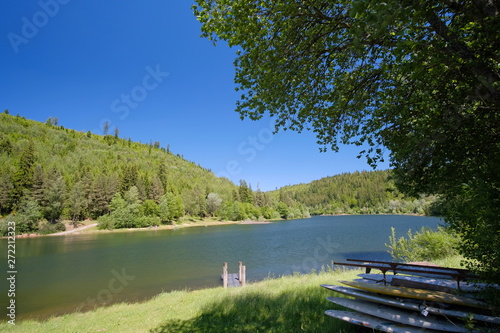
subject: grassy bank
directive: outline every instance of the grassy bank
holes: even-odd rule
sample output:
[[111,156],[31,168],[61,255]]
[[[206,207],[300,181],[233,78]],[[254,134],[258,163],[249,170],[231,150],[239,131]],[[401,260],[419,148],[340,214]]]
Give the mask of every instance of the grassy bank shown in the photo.
[[[334,296],[333,292],[320,287],[320,284],[338,284],[338,280],[354,279],[362,270],[333,271],[281,277],[250,284],[242,288],[215,288],[192,291],[178,291],[161,294],[143,303],[119,304],[85,313],[76,313],[53,318],[43,322],[38,322],[29,320],[19,322],[14,326],[4,323],[0,324],[0,331],[5,332],[177,332],[331,332],[360,332],[360,328],[347,324],[324,315],[326,309],[341,309],[326,300],[326,296]],[[461,258],[451,258],[437,264],[457,267]]]
[[215,288],[192,291],[178,291],[161,294],[146,302],[131,304],[118,304],[85,313],[76,313],[53,318],[43,322],[39,322],[28,320],[19,322],[14,326],[4,323],[0,324],[0,331],[5,332],[301,332],[357,332],[350,325],[339,322],[324,315],[324,310],[336,308],[333,303],[328,302],[325,298],[334,294],[318,285],[323,284],[332,284],[341,279],[352,279],[357,275],[353,270],[348,272],[323,272],[318,274],[298,275],[266,280],[261,282],[250,284],[242,288]]

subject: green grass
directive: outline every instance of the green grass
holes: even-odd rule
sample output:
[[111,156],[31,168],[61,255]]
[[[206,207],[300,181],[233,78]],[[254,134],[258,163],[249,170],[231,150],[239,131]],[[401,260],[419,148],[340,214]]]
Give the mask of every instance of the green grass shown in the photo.
[[[177,291],[161,294],[143,303],[119,304],[84,313],[76,313],[52,318],[43,322],[28,320],[19,322],[14,326],[4,323],[0,324],[0,331],[5,332],[132,332],[276,332],[373,332],[371,330],[351,325],[324,315],[324,310],[341,308],[326,300],[326,296],[335,296],[334,292],[321,287],[320,284],[338,284],[339,280],[353,280],[362,270],[350,270],[348,271],[326,271],[302,275],[287,276],[253,283],[241,288],[215,288],[192,291]],[[457,266],[461,258],[455,258],[446,262],[448,266]]]
[[317,274],[297,275],[265,280],[238,288],[215,288],[192,291],[177,291],[161,294],[143,303],[125,304],[118,304],[84,313],[76,313],[52,318],[43,322],[28,320],[17,322],[15,326],[4,323],[0,324],[0,331],[5,332],[154,332],[333,332],[357,332],[357,328],[324,315],[326,309],[335,309],[336,305],[327,301],[325,297],[334,295],[333,292],[321,287],[320,284],[335,284],[339,280],[355,278],[359,271],[348,272],[322,272]]

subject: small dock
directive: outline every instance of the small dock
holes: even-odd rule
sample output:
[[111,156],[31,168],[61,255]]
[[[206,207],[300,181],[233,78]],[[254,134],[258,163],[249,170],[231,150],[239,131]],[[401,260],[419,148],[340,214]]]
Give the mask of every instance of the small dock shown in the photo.
[[246,282],[246,266],[243,265],[241,261],[239,263],[239,269],[238,273],[234,273],[230,274],[228,272],[228,266],[227,262],[224,262],[223,267],[222,276],[221,274],[221,279],[223,282],[223,286],[224,288],[231,287],[237,287],[244,286]]

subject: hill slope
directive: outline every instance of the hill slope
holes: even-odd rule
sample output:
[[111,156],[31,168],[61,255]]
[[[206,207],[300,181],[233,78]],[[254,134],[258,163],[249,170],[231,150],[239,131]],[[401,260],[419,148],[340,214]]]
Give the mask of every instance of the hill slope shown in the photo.
[[96,218],[110,211],[109,203],[116,193],[123,194],[135,185],[138,191],[138,197],[141,201],[150,200],[157,202],[166,193],[180,196],[183,200],[186,213],[196,214],[201,213],[200,201],[204,202],[208,193],[215,192],[222,199],[229,200],[237,187],[227,179],[216,177],[213,172],[173,154],[160,147],[159,143],[145,144],[122,139],[111,135],[103,136],[76,131],[53,125],[49,120],[46,124],[2,113],[0,117],[0,213],[6,214],[21,209],[26,201],[33,199],[40,207],[45,218],[56,218],[62,217],[78,219],[89,218]]
[[272,192],[272,196],[285,203],[298,202],[307,206],[312,214],[381,214],[385,213],[398,214],[422,214],[433,215],[435,198],[433,197],[423,196],[419,198],[407,197],[397,190],[391,178],[391,170],[384,171],[369,171],[349,173],[323,178],[310,183],[287,186]]

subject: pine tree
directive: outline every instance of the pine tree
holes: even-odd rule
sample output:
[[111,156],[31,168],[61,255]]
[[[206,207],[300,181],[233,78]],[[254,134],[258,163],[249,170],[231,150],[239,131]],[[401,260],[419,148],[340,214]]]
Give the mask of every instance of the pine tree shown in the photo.
[[63,177],[59,175],[55,174],[53,179],[50,180],[44,190],[44,200],[43,213],[46,218],[52,223],[59,219],[63,209],[65,188],[65,182]]
[[38,229],[38,222],[42,219],[41,209],[39,205],[35,201],[31,200],[25,200],[20,206],[20,213],[16,217],[16,224],[17,232],[22,233],[27,233],[36,232]]
[[13,200],[12,196],[12,192],[14,187],[12,183],[10,175],[2,172],[0,175],[0,214],[3,213],[9,213],[12,209]]
[[255,205],[258,207],[263,207],[265,204],[265,200],[264,195],[260,189],[261,188],[258,188],[255,195]]
[[249,203],[253,204],[253,194],[251,188],[247,183],[245,180],[240,180],[240,185],[238,191],[239,197],[241,202],[245,203]]
[[21,152],[17,170],[14,174],[13,181],[13,188],[12,195],[14,202],[17,206],[19,204],[25,190],[30,190],[33,184],[33,180],[35,159],[35,149],[33,141],[29,141],[28,145]]
[[41,205],[44,199],[44,187],[47,180],[46,179],[46,175],[43,169],[42,165],[38,164],[35,166],[33,180],[33,185],[32,190],[33,188],[32,196],[35,201],[40,205]]
[[109,129],[109,123],[107,120],[103,126],[103,135],[106,136],[107,136]]
[[156,202],[157,203],[159,203],[160,198],[163,196],[164,192],[164,187],[162,182],[159,177],[153,177],[152,181],[151,182],[150,193],[149,198]]
[[81,180],[82,186],[82,190],[84,194],[84,211],[82,212],[83,218],[89,218],[91,217],[92,205],[92,193],[93,183],[94,183],[92,174],[89,172],[85,172],[82,177]]
[[118,190],[118,183],[117,179],[111,176],[107,176],[99,174],[94,182],[92,189],[92,209],[91,213],[94,218],[109,213],[109,204],[113,196]]
[[136,165],[132,164],[127,164],[124,168],[122,172],[121,183],[121,192],[124,193],[129,190],[132,186],[136,186],[137,185],[138,175],[138,169]]

